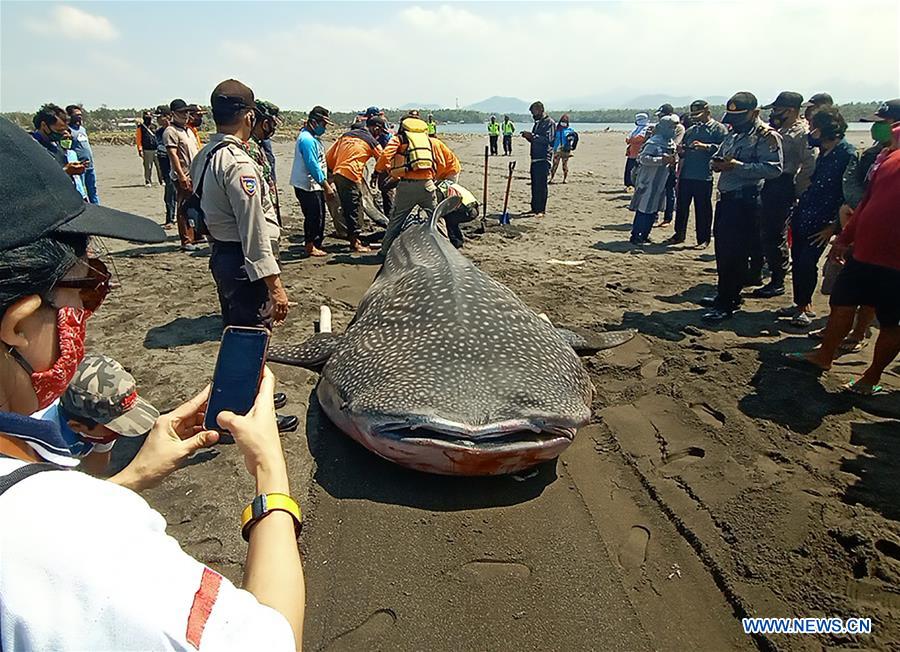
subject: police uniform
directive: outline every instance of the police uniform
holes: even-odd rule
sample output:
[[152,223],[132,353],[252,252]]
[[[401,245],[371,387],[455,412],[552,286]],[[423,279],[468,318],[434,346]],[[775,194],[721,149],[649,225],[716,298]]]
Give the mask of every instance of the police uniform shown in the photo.
[[[761,274],[763,259],[767,263],[771,276],[769,285],[754,292],[752,296],[765,297],[776,296],[784,292],[784,281],[789,268],[789,261],[787,241],[787,227],[790,213],[797,199],[807,187],[815,164],[815,150],[809,148],[807,138],[809,130],[806,121],[799,118],[789,125],[780,125],[776,122],[770,122],[782,137],[783,155],[783,168],[781,176],[766,180],[761,192],[761,215],[760,246],[752,253],[749,276],[757,279]],[[804,98],[798,93],[786,91],[779,94],[775,101],[762,108],[767,109],[800,109]]]
[[[714,224],[715,251],[718,275],[717,294],[712,303],[712,310],[703,316],[706,320],[717,321],[728,317],[739,305],[741,291],[748,276],[748,262],[753,242],[759,232],[760,216],[760,191],[765,180],[778,177],[782,173],[783,155],[781,136],[773,129],[756,118],[750,129],[730,132],[718,150],[717,156],[740,163],[735,168],[722,172],[718,182],[719,198],[716,205]],[[756,98],[751,93],[739,93],[729,101],[724,122],[733,124],[757,108]]]
[[268,185],[260,169],[244,148],[242,142],[234,136],[216,133],[194,159],[191,166],[191,178],[199,181],[207,159],[214,148],[219,147],[211,156],[209,167],[203,180],[201,204],[211,244],[210,270],[216,283],[224,325],[272,327],[268,288],[263,278],[280,274],[277,253],[280,228]]

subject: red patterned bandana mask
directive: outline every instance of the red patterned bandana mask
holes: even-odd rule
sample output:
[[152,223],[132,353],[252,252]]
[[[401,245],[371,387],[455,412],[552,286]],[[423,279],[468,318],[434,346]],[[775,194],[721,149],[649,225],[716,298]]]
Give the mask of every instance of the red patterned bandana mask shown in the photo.
[[30,374],[32,386],[37,397],[39,409],[44,409],[63,394],[74,376],[78,366],[85,356],[86,321],[93,313],[82,308],[66,306],[57,309],[57,322],[59,349],[59,356],[50,369],[36,373],[14,348],[12,354],[23,368]]

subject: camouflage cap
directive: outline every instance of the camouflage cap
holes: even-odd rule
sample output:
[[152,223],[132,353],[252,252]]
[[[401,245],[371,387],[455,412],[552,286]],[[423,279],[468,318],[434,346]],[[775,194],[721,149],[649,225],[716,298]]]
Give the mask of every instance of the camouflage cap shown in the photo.
[[138,396],[134,379],[116,360],[104,355],[88,354],[81,363],[60,402],[61,406],[68,415],[74,419],[85,418],[103,425],[120,435],[130,437],[143,435],[151,429],[160,413],[153,405]]

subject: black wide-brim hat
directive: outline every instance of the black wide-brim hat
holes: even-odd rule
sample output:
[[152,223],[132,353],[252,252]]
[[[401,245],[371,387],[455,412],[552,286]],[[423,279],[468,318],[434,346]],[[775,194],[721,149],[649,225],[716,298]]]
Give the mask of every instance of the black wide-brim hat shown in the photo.
[[86,234],[144,243],[160,243],[167,238],[160,225],[149,219],[103,206],[87,203],[76,189],[70,177],[53,157],[25,131],[5,118],[0,118],[0,251],[6,251],[26,244],[53,232]]

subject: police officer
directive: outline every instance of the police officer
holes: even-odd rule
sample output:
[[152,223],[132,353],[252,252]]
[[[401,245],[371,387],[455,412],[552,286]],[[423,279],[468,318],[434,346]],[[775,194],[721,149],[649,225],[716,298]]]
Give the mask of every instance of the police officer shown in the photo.
[[246,143],[248,152],[262,172],[263,178],[269,188],[269,194],[275,210],[279,226],[283,225],[280,209],[280,205],[276,182],[275,165],[275,157],[272,148],[271,138],[275,134],[277,127],[281,123],[279,107],[271,102],[256,99],[256,121],[251,134],[251,139]]
[[798,198],[808,186],[815,164],[815,150],[809,147],[807,138],[809,131],[806,121],[799,118],[803,99],[799,93],[784,91],[770,104],[761,108],[771,110],[769,123],[782,136],[783,154],[783,170],[780,176],[765,181],[761,193],[761,247],[757,255],[751,255],[750,276],[753,280],[761,276],[762,261],[764,257],[771,274],[770,283],[753,291],[751,297],[770,298],[784,294],[784,282],[789,266],[787,239],[787,227],[789,215]]
[[760,215],[760,193],[764,180],[778,177],[782,173],[783,161],[782,140],[780,134],[760,120],[757,98],[750,92],[739,92],[729,100],[723,122],[731,126],[732,131],[723,142],[711,164],[712,170],[721,174],[718,182],[719,198],[715,210],[714,233],[718,279],[716,296],[704,299],[703,303],[711,309],[701,317],[705,321],[718,322],[731,317],[741,302],[740,293],[747,278],[751,239],[758,232]]
[[[257,118],[255,99],[251,89],[239,81],[231,79],[220,83],[211,94],[211,109],[217,130],[208,143],[192,160],[190,174],[199,196],[211,247],[210,270],[216,284],[224,326],[272,327],[285,321],[288,311],[288,298],[281,278],[277,254],[280,229],[267,184],[260,169],[242,146],[249,139]],[[295,430],[299,421],[295,416],[279,416],[279,430]]]

